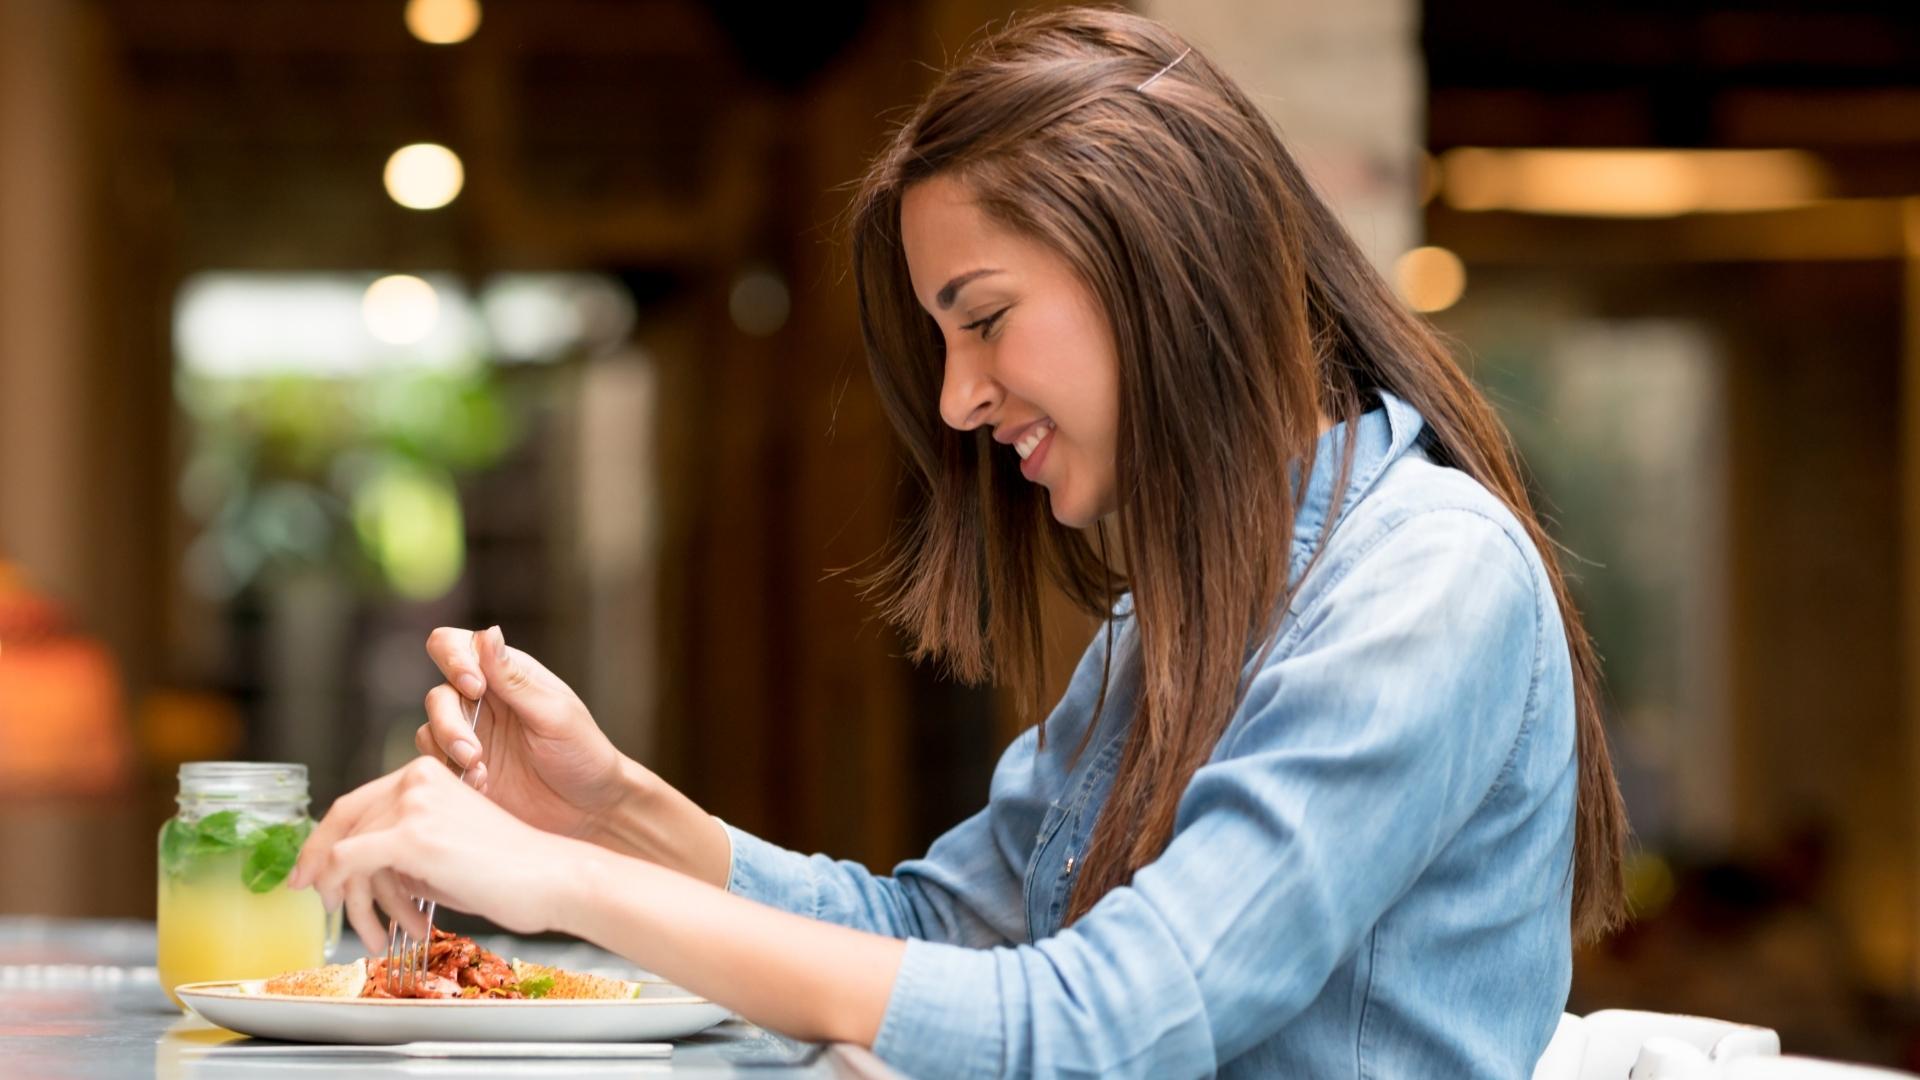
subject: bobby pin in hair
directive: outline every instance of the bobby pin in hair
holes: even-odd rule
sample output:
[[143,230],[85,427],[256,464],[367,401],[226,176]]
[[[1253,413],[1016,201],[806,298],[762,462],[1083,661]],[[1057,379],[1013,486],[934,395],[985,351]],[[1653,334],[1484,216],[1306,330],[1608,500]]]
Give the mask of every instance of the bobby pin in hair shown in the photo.
[[1184,60],[1192,51],[1191,46],[1173,60],[1136,87],[1136,91],[1142,92]]

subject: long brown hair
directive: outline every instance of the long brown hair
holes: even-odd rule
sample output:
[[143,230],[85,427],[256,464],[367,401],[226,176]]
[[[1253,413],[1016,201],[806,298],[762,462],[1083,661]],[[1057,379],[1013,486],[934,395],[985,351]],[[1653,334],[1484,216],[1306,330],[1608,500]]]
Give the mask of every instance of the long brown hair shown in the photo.
[[[961,679],[1004,681],[1037,713],[1043,665],[1040,590],[1043,574],[1090,614],[1105,615],[1132,588],[1140,691],[1123,756],[1070,899],[1074,919],[1165,849],[1184,787],[1212,751],[1240,702],[1242,663],[1274,634],[1289,595],[1288,560],[1299,494],[1286,461],[1312,468],[1320,415],[1351,423],[1377,389],[1401,396],[1425,417],[1433,457],[1481,482],[1522,522],[1546,567],[1566,631],[1576,695],[1578,769],[1572,919],[1575,936],[1587,940],[1616,924],[1624,907],[1620,866],[1626,825],[1602,727],[1597,657],[1530,501],[1508,433],[1436,334],[1397,299],[1310,186],[1266,118],[1227,76],[1167,27],[1125,11],[1066,7],[1024,17],[982,37],[942,78],[867,172],[849,213],[854,269],[869,364],[883,405],[913,458],[920,504],[868,580],[888,617],[904,629],[920,658],[942,659]],[[1050,516],[1045,499],[980,431],[947,428],[937,413],[945,346],[936,323],[916,304],[899,230],[903,191],[936,174],[960,179],[988,217],[1059,252],[1092,290],[1112,328],[1120,378],[1117,561]]]

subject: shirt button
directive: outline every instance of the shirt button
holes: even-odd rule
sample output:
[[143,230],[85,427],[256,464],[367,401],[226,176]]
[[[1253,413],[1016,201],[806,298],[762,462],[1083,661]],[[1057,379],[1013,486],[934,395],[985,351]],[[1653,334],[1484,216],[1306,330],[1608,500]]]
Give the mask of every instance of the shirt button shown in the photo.
[[1065,862],[1065,872],[1070,875],[1073,871],[1075,864],[1075,856],[1069,855]]

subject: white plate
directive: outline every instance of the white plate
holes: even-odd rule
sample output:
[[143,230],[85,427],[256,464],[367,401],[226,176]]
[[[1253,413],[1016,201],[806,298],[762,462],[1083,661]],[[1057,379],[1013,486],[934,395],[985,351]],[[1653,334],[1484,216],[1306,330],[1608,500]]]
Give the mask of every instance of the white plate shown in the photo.
[[693,1035],[728,1018],[729,1010],[668,983],[646,983],[639,998],[619,1000],[442,1000],[301,997],[262,993],[261,980],[187,983],[175,987],[176,995],[210,1023],[245,1035],[289,1041],[353,1044],[392,1044],[422,1041],[459,1041],[598,1042],[667,1040]]

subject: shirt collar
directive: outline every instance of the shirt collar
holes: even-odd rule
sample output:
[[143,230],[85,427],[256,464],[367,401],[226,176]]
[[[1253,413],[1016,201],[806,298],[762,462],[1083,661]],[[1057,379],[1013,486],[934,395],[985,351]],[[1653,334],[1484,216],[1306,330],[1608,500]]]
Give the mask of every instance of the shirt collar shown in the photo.
[[[1413,449],[1425,426],[1423,418],[1411,404],[1384,390],[1378,391],[1379,405],[1365,413],[1353,425],[1354,443],[1352,464],[1334,525],[1363,498],[1390,465]],[[1312,474],[1296,512],[1293,553],[1296,563],[1311,555],[1318,544],[1332,506],[1334,491],[1349,425],[1341,423],[1326,431],[1317,441]]]

